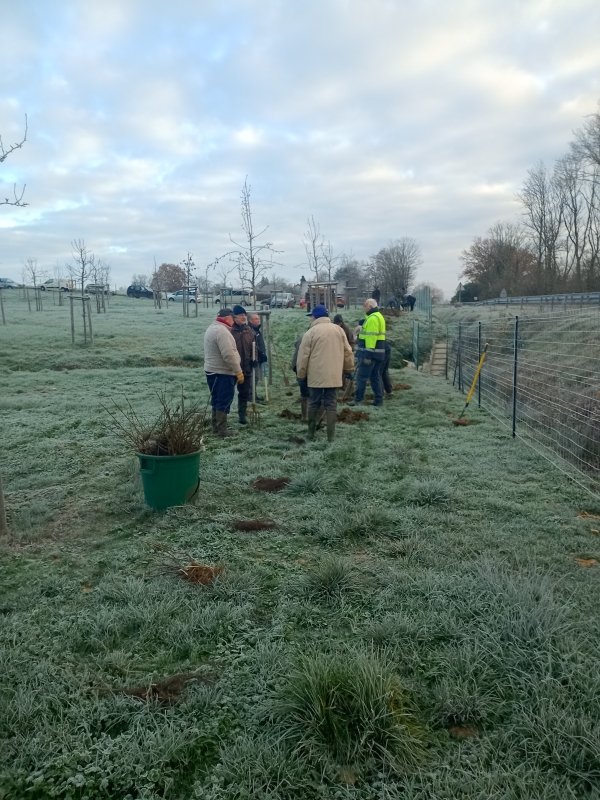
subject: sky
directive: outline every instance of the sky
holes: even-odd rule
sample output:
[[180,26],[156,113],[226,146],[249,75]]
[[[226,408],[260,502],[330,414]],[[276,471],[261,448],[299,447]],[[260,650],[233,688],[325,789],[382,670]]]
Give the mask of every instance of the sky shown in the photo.
[[392,239],[409,235],[420,243],[423,261],[416,280],[433,282],[450,295],[460,279],[460,252],[498,220],[518,220],[520,209],[515,196],[529,169],[540,159],[550,164],[563,154],[584,116],[595,112],[600,94],[599,0],[189,0],[18,0],[0,0],[0,133],[6,146],[20,139],[27,113],[28,141],[0,165],[0,197],[10,196],[13,183],[26,184],[27,208],[0,207],[0,276],[18,279],[24,258],[34,257],[48,273],[71,258],[71,240],[83,238],[91,251],[112,264],[112,284],[127,285],[134,273],[151,273],[155,262],[180,263],[189,250],[200,270],[230,248],[229,236],[240,234],[240,191],[247,175],[256,226],[269,226],[264,238],[280,252],[277,273],[295,281],[307,270],[302,238],[312,215],[335,250],[366,260]]

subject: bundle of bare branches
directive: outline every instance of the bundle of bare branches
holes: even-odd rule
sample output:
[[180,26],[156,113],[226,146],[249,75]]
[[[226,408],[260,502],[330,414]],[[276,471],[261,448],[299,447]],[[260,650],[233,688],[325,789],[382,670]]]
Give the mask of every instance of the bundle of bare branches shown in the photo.
[[116,413],[105,408],[116,424],[118,434],[138,453],[145,455],[174,456],[190,454],[203,449],[203,437],[206,421],[206,405],[202,409],[198,402],[186,406],[183,391],[180,399],[174,407],[164,391],[157,394],[160,406],[160,410],[157,416],[148,420],[140,418],[128,399],[126,408],[121,407],[113,400]]

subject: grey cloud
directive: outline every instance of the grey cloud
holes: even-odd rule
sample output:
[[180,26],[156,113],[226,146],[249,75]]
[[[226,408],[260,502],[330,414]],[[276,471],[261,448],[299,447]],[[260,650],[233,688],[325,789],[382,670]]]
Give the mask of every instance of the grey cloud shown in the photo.
[[26,146],[0,168],[1,180],[27,182],[28,209],[0,209],[1,273],[14,274],[22,258],[31,255],[49,263],[69,257],[71,238],[83,236],[95,252],[111,259],[118,283],[125,283],[132,272],[150,269],[152,258],[177,261],[191,248],[199,265],[211,261],[228,246],[228,233],[239,230],[239,189],[249,175],[256,220],[270,225],[270,237],[281,250],[291,278],[304,258],[300,239],[309,214],[314,214],[334,246],[365,258],[395,236],[410,235],[420,240],[426,260],[420,274],[451,290],[457,284],[460,251],[493,222],[519,213],[514,195],[528,167],[541,157],[550,161],[565,151],[572,131],[600,97],[596,32],[600,27],[600,8],[595,0],[532,2],[409,0],[403,2],[326,0],[204,3],[197,7],[181,0],[168,3],[106,0],[101,4],[48,2],[13,5],[0,32],[0,132],[7,138],[17,134],[25,112],[29,113],[30,137]]

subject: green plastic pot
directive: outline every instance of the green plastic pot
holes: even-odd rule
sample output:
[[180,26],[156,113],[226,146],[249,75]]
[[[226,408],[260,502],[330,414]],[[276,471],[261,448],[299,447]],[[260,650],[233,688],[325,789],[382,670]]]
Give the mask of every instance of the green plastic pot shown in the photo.
[[153,509],[162,510],[172,506],[182,505],[190,501],[197,492],[199,481],[200,451],[178,456],[155,456],[136,453],[139,463],[146,503]]

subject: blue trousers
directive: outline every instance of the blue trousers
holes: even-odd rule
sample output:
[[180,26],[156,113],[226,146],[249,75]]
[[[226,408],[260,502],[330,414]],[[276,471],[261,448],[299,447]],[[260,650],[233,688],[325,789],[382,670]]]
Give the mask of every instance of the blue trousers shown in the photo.
[[236,376],[216,373],[206,373],[207,382],[211,393],[211,405],[213,410],[229,413],[234,396],[236,383],[237,381]]
[[[382,381],[383,361],[375,360],[371,359],[370,365],[364,364],[365,354],[361,348],[357,352],[358,369],[357,370],[355,394],[354,400],[357,404],[364,400],[367,381],[370,380],[374,395],[374,401],[373,405],[377,406],[383,404],[383,392]],[[367,356],[372,355],[369,352]]]

